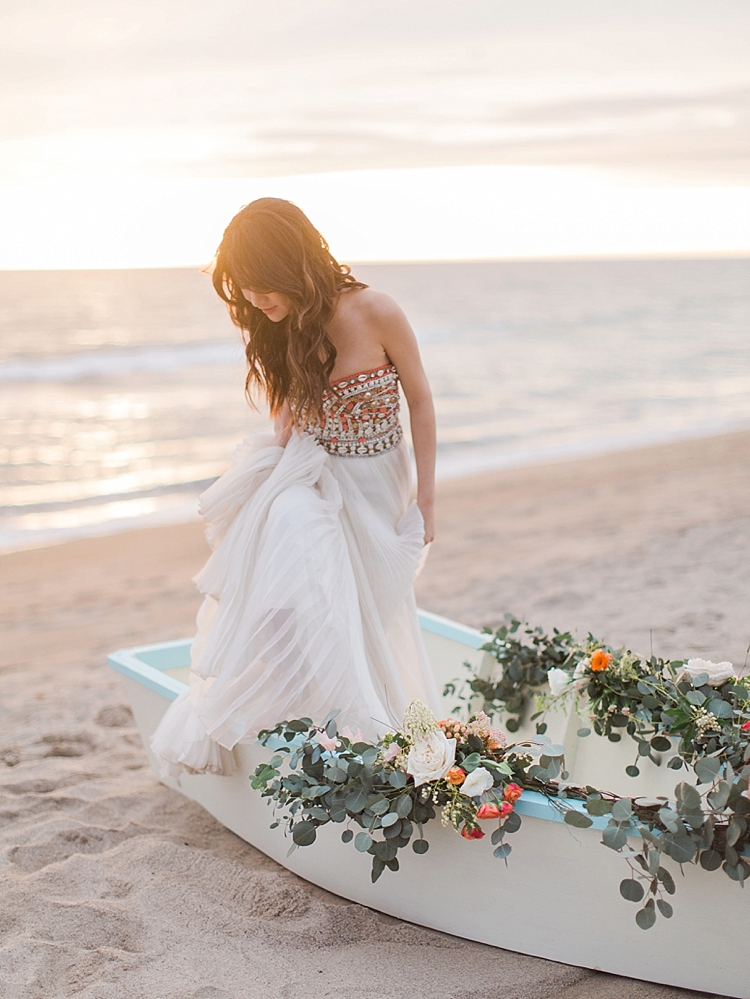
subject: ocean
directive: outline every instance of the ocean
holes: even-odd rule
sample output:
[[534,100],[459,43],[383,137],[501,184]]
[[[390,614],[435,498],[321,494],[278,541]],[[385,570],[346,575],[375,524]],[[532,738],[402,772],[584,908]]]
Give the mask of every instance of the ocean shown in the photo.
[[[360,279],[395,296],[414,324],[435,396],[438,419],[438,476],[446,478],[512,465],[700,436],[750,426],[750,258],[461,262],[356,265],[353,270]],[[34,547],[74,537],[195,518],[197,494],[227,467],[232,450],[246,434],[266,427],[266,417],[245,404],[242,345],[207,277],[197,269],[105,271],[0,272],[0,550]]]

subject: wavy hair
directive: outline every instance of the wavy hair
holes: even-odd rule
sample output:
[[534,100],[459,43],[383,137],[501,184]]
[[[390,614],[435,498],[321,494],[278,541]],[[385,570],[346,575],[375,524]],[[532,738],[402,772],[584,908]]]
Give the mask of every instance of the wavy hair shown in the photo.
[[[254,407],[253,388],[263,391],[273,416],[288,402],[294,424],[299,426],[322,414],[323,394],[328,388],[337,352],[326,331],[339,294],[346,289],[368,287],[353,277],[348,266],[339,264],[329,251],[328,244],[299,208],[287,200],[263,197],[242,208],[227,226],[214,261],[212,279],[215,290],[226,304],[233,322],[243,333],[248,368],[245,388],[248,400]],[[242,287],[263,293],[278,292],[290,299],[292,309],[285,319],[275,324],[243,296]]]

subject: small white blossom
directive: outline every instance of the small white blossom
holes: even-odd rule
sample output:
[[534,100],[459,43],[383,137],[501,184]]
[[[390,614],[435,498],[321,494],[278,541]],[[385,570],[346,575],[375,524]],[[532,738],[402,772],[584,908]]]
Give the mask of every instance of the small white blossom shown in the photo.
[[567,672],[557,667],[553,667],[547,671],[547,678],[549,685],[551,694],[556,697],[565,692],[571,683],[571,677]]
[[586,671],[590,666],[590,659],[586,657],[579,661],[574,671],[573,676],[574,679],[581,679],[584,675]]
[[405,736],[413,743],[438,730],[438,726],[436,718],[427,706],[419,700],[413,700],[406,709],[402,729]]
[[485,768],[480,766],[467,775],[460,787],[461,793],[471,797],[477,796],[490,789],[493,785],[493,779],[491,773]]

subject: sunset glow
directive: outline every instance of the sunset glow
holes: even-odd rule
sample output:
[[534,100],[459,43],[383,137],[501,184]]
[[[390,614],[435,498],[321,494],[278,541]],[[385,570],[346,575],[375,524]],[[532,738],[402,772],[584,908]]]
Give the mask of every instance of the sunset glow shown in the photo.
[[92,174],[83,179],[8,186],[0,190],[4,235],[0,263],[3,269],[199,266],[208,262],[230,217],[245,203],[264,195],[290,198],[307,212],[343,260],[408,260],[735,253],[750,253],[750,187],[667,187],[613,171],[567,167],[476,166],[397,170],[356,171],[281,178],[153,181],[101,180]]

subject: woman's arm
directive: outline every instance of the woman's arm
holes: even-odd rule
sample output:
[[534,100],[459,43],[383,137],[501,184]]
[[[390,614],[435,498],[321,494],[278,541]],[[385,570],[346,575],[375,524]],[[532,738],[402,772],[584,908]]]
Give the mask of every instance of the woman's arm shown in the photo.
[[292,432],[291,417],[291,412],[288,403],[285,402],[280,410],[274,418],[274,436],[272,444],[278,446],[285,447],[289,440]]
[[373,325],[377,328],[380,341],[391,362],[396,366],[409,408],[412,437],[417,468],[417,503],[425,521],[425,545],[435,539],[435,483],[436,427],[432,394],[423,368],[415,334],[403,312],[389,296],[378,293],[371,293]]

